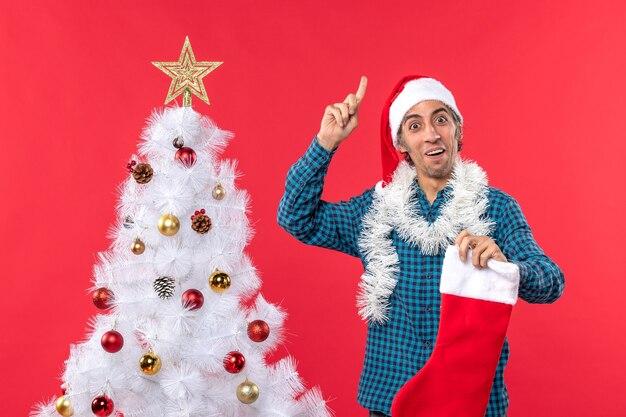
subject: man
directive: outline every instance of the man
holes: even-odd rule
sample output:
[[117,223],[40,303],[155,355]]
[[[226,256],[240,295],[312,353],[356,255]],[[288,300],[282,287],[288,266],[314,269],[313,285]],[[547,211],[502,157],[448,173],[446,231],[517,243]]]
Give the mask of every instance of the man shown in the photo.
[[[563,272],[539,249],[517,202],[505,193],[487,185],[486,175],[476,164],[465,162],[458,157],[463,141],[461,114],[451,93],[437,80],[420,76],[407,76],[400,81],[388,99],[382,117],[383,181],[346,202],[330,203],[320,200],[325,175],[333,154],[358,125],[358,111],[366,91],[367,79],[363,77],[356,93],[348,95],[344,101],[326,107],[319,131],[306,153],[290,169],[278,214],[279,224],[293,236],[305,243],[337,250],[361,258],[365,269],[357,304],[363,317],[368,320],[368,333],[364,365],[359,385],[358,401],[374,416],[390,415],[392,401],[400,388],[424,366],[432,352],[438,329],[441,297],[439,283],[446,246],[456,244],[462,261],[471,253],[471,262],[477,268],[485,268],[489,260],[515,263],[519,268],[519,297],[530,303],[552,303],[561,296],[564,285]],[[508,343],[504,342],[490,393],[486,416],[505,416],[508,406],[508,394],[502,377],[509,354]],[[399,162],[398,150],[405,160]]]

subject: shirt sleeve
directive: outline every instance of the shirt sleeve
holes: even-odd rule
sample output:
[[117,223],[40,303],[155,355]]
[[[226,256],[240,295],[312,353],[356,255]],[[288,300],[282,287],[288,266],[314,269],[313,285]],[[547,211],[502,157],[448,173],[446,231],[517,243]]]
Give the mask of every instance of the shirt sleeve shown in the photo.
[[280,226],[297,239],[304,243],[340,251],[356,257],[359,257],[358,236],[360,232],[360,221],[371,199],[373,188],[356,197],[349,200],[336,203],[331,203],[321,200],[325,176],[331,159],[335,152],[326,150],[314,139],[306,152],[290,169],[286,181],[285,192],[280,202],[277,219]]
[[504,209],[504,213],[499,234],[502,245],[501,249],[509,261],[518,265],[520,273],[519,297],[530,303],[552,303],[560,297],[564,288],[564,275],[560,268],[548,257],[544,253],[535,240],[518,203],[511,197]]

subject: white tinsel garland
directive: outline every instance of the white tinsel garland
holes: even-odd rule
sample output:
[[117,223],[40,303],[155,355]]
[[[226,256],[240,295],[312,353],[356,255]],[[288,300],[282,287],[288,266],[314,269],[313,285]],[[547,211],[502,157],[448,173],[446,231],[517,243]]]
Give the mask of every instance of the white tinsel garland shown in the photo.
[[359,243],[360,249],[366,260],[366,270],[361,279],[357,303],[361,317],[376,324],[383,324],[387,319],[387,312],[389,305],[389,298],[395,287],[399,270],[399,258],[391,238],[392,231],[396,229],[401,239],[418,246],[423,254],[434,255],[445,249],[464,228],[475,235],[487,235],[491,230],[492,222],[484,216],[487,206],[487,178],[485,173],[477,164],[457,159],[450,183],[451,198],[444,204],[436,221],[429,223],[424,217],[419,215],[419,209],[416,205],[415,168],[410,166],[405,162],[401,162],[392,176],[392,180],[384,189],[379,182],[376,188],[373,202],[368,212],[363,219]]

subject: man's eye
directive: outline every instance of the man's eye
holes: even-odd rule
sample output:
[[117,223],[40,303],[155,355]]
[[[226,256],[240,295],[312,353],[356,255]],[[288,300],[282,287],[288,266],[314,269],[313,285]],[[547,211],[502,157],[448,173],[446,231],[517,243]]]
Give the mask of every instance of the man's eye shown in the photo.
[[436,122],[439,123],[445,123],[447,122],[447,118],[443,116],[439,116],[438,118],[437,116]]
[[410,124],[409,129],[411,129],[411,130],[419,128],[419,123],[415,122]]

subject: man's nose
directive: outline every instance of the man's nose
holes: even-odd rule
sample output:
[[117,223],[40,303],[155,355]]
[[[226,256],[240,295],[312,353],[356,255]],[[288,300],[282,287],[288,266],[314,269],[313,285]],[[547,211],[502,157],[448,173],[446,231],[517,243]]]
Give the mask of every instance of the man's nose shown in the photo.
[[426,127],[426,140],[432,142],[434,142],[441,138],[441,136],[438,132],[434,124],[428,124]]

